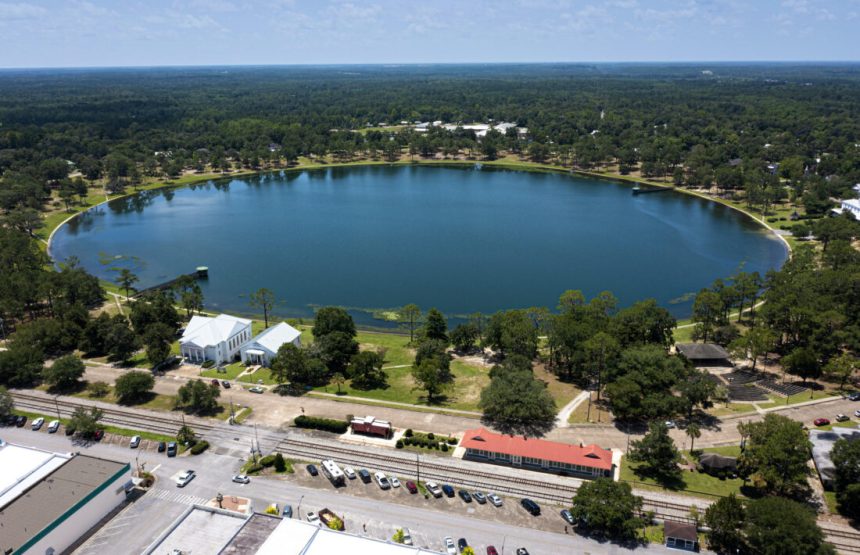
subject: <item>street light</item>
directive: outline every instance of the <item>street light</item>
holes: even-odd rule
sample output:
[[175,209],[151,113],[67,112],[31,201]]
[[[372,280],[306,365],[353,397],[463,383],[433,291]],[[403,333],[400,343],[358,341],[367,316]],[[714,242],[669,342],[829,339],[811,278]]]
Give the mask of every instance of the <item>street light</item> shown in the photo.
[[303,494],[300,498],[297,508],[297,511],[296,511],[298,515],[297,518],[301,519],[301,506],[304,496]]

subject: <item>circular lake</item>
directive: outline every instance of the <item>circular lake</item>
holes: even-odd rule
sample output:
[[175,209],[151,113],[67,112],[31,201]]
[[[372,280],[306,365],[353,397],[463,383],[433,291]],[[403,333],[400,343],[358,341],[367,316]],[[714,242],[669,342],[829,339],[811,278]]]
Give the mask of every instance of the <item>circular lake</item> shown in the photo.
[[788,255],[784,243],[740,213],[716,203],[678,193],[633,195],[629,185],[556,173],[532,173],[475,167],[392,167],[371,166],[269,174],[219,180],[193,186],[136,194],[89,210],[57,230],[51,244],[51,254],[58,262],[73,256],[98,277],[114,282],[119,268],[128,267],[140,277],[139,288],[151,286],[208,265],[209,279],[201,282],[207,310],[250,313],[248,294],[263,286],[273,290],[279,300],[275,313],[287,317],[309,317],[316,306],[337,305],[350,308],[359,323],[383,325],[372,316],[374,310],[416,303],[424,309],[435,306],[450,316],[534,306],[555,307],[562,291],[580,288],[589,298],[606,289],[616,294],[620,307],[651,297],[680,317],[689,316],[694,292],[740,270],[764,272],[779,267]]

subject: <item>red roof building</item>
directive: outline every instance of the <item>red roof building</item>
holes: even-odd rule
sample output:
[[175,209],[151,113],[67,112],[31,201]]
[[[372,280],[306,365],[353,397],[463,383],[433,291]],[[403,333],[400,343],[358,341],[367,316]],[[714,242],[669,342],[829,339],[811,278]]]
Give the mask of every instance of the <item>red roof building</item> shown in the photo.
[[538,439],[528,439],[524,437],[497,434],[482,428],[466,431],[460,445],[466,450],[465,458],[482,461],[486,461],[553,472],[573,474],[588,477],[612,477],[614,468],[612,452],[594,445],[574,445]]

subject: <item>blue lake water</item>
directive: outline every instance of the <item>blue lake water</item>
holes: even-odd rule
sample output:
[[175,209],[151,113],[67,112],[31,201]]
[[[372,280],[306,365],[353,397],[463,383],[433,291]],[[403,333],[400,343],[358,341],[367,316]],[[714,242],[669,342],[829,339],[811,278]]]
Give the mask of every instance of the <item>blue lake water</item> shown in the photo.
[[765,272],[781,265],[788,255],[782,242],[735,210],[676,192],[633,196],[629,185],[554,173],[531,173],[472,167],[384,167],[376,166],[279,173],[221,180],[190,187],[142,193],[89,210],[55,232],[50,253],[58,262],[75,255],[96,276],[114,282],[119,267],[131,268],[140,278],[139,288],[155,285],[205,264],[210,270],[209,279],[201,282],[207,309],[249,313],[248,294],[263,286],[273,290],[279,299],[275,313],[287,317],[309,317],[315,306],[337,305],[351,308],[359,323],[383,325],[370,316],[372,310],[416,303],[424,309],[434,306],[451,316],[534,306],[556,307],[559,294],[568,289],[580,289],[589,297],[606,290],[615,293],[621,306],[652,297],[679,317],[690,315],[692,293],[740,270]]

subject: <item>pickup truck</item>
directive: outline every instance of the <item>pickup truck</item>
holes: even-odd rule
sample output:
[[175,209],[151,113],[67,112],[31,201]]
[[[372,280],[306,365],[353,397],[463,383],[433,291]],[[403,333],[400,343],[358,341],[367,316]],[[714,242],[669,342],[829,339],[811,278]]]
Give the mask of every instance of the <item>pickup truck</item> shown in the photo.
[[330,529],[341,531],[345,531],[345,525],[342,519],[326,508],[324,508],[317,513],[323,525]]

